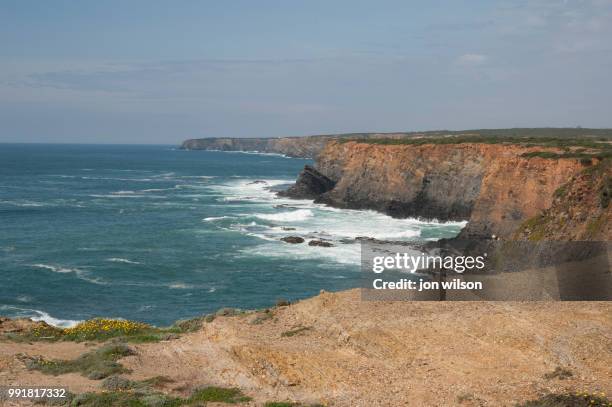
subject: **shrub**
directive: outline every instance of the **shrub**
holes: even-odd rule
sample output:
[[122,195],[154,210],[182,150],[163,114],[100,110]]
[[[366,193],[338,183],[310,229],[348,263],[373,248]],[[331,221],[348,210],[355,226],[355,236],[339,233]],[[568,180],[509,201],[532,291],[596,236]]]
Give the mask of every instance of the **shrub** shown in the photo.
[[251,397],[245,396],[238,388],[225,388],[210,386],[198,390],[187,400],[190,402],[221,402],[233,404],[243,402],[250,401]]
[[554,379],[556,378],[562,380],[569,378],[573,376],[573,374],[570,370],[560,367],[556,367],[552,372],[548,373],[543,376],[546,379]]
[[289,306],[290,304],[290,302],[288,300],[284,299],[278,299],[276,302],[276,306],[278,307]]
[[134,354],[133,350],[124,344],[111,344],[90,352],[85,353],[73,360],[46,360],[42,358],[26,358],[26,366],[28,369],[41,371],[42,373],[52,375],[59,375],[68,373],[77,372],[93,380],[97,380],[129,371],[116,361],[121,358]]
[[281,337],[291,337],[301,333],[308,330],[313,329],[310,327],[301,327],[281,333]]
[[602,394],[598,395],[594,393],[592,394],[584,392],[573,394],[548,394],[538,399],[525,402],[516,406],[518,407],[609,407],[611,402]]
[[170,328],[159,328],[143,323],[134,321],[102,318],[96,318],[79,323],[74,327],[62,329],[45,324],[39,324],[27,331],[3,336],[14,341],[57,341],[62,340],[79,342],[84,341],[104,341],[114,338],[118,338],[128,342],[141,343],[154,342],[178,338],[180,333],[191,332],[198,329],[201,318],[185,321],[180,321]]
[[600,207],[604,208],[604,209],[608,207],[612,193],[612,177],[606,177],[602,186],[599,192]]
[[68,340],[82,341],[89,340],[103,340],[115,337],[126,336],[132,336],[141,335],[151,330],[152,327],[147,324],[126,320],[97,318],[80,323],[73,327],[64,329],[62,333],[62,338]]

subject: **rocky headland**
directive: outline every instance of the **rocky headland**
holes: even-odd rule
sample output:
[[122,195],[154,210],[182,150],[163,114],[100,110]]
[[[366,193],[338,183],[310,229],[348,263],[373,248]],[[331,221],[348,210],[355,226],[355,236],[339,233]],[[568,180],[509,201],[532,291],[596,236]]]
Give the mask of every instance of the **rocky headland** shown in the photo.
[[544,145],[525,145],[517,142],[499,143],[480,142],[436,143],[373,143],[361,141],[334,140],[327,143],[319,155],[315,167],[307,166],[294,184],[283,195],[298,198],[311,198],[318,202],[341,208],[374,209],[396,217],[412,217],[441,220],[467,220],[468,224],[460,235],[465,238],[540,239],[559,240],[609,240],[612,236],[610,219],[612,206],[608,205],[612,168],[606,155],[607,149],[576,153],[579,147],[566,149]]

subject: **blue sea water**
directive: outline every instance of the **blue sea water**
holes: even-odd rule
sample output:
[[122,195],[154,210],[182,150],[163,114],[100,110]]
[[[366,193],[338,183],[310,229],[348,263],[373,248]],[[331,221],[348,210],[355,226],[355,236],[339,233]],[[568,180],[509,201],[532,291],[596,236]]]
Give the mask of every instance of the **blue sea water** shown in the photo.
[[[272,155],[181,150],[168,146],[0,144],[0,315],[33,317],[61,326],[69,326],[77,321],[100,316],[133,319],[165,326],[178,319],[209,313],[226,306],[250,309],[271,306],[280,298],[292,300],[316,295],[320,289],[338,290],[358,286],[360,247],[353,239],[359,236],[398,240],[436,238],[454,236],[464,224],[425,222],[409,219],[395,219],[371,211],[341,210],[316,204],[311,201],[280,198],[273,192],[290,184],[307,161]],[[327,248],[287,244],[278,239],[290,235],[330,239],[336,246]]]

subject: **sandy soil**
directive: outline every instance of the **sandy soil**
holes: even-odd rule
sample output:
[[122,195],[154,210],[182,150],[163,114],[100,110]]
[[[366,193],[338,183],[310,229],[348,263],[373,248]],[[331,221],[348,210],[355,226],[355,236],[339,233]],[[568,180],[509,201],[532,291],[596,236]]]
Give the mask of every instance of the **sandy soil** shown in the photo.
[[[134,372],[128,376],[135,380],[163,374],[175,380],[167,391],[186,395],[194,388],[204,385],[238,386],[255,400],[247,405],[260,405],[267,401],[288,400],[337,406],[508,406],[550,392],[583,390],[612,393],[612,303],[606,302],[373,302],[361,301],[359,289],[337,293],[326,293],[290,306],[274,308],[273,317],[253,324],[263,313],[255,313],[233,317],[219,317],[199,331],[171,341],[133,346],[138,353],[120,361]],[[26,370],[16,356],[20,353],[56,358],[74,358],[96,345],[65,343],[45,343],[23,344],[0,342],[0,385],[44,385],[67,386],[74,392],[99,390],[99,383],[74,374],[53,377]],[[567,379],[547,379],[543,376],[560,366],[570,370],[574,375]],[[306,328],[289,337],[282,334],[300,328]]]

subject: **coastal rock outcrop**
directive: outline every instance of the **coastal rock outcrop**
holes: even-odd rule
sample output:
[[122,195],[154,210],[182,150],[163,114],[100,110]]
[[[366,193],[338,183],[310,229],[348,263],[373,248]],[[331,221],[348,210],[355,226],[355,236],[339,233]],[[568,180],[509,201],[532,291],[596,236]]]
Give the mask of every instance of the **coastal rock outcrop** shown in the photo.
[[331,247],[335,246],[331,243],[323,240],[310,240],[308,244],[310,246],[327,247]]
[[282,241],[287,242],[285,243],[297,244],[304,243],[305,240],[301,237],[297,236],[288,236],[280,239]]
[[298,199],[314,199],[334,188],[335,182],[318,171],[310,165],[306,165],[298,177],[294,185],[293,185],[285,191],[280,191],[278,195]]

